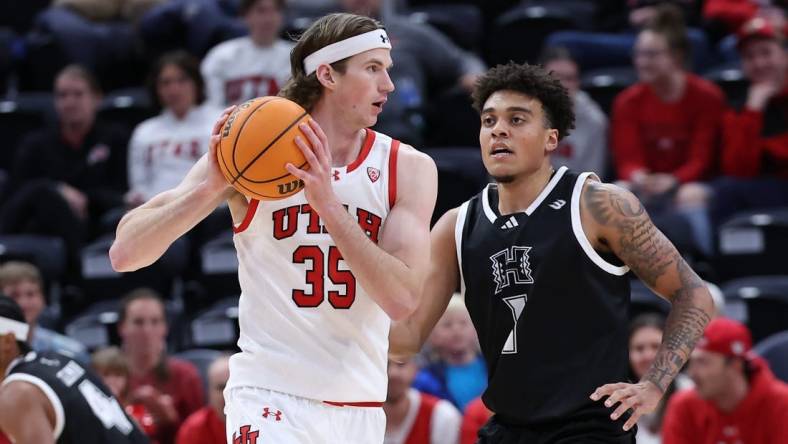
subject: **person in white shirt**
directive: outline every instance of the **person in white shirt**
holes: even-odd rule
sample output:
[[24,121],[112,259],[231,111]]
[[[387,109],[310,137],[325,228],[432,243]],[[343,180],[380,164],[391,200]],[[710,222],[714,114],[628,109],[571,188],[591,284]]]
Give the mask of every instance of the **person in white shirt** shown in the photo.
[[241,0],[239,7],[240,13],[249,30],[249,35],[224,42],[211,49],[203,60],[201,69],[207,85],[207,97],[209,102],[220,107],[237,104],[256,97],[276,95],[290,77],[290,53],[294,44],[279,37],[282,26],[285,0]]
[[551,160],[556,169],[563,165],[577,171],[592,171],[601,176],[605,176],[608,157],[607,137],[608,129],[608,119],[598,104],[584,91],[580,90],[580,74],[578,65],[566,48],[560,47],[550,47],[542,54],[540,62],[546,70],[559,80],[568,91],[573,101],[576,119],[574,128],[571,133],[560,142],[558,148],[553,152]]
[[418,368],[414,358],[409,358],[400,363],[389,360],[388,369],[389,383],[387,393],[387,398],[383,406],[387,418],[384,444],[458,444],[459,440],[462,417],[461,413],[450,402],[419,391],[411,387]]
[[135,207],[163,191],[177,185],[201,156],[208,152],[211,128],[222,111],[204,102],[204,82],[200,74],[198,61],[186,52],[176,51],[162,56],[152,71],[149,83],[151,98],[163,110],[160,114],[141,123],[135,128],[130,142],[128,163],[129,191],[126,195],[126,206]]

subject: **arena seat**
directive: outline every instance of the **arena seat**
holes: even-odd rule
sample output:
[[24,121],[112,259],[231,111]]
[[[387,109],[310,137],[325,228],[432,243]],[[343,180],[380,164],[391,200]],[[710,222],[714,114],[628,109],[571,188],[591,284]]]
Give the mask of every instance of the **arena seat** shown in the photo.
[[92,301],[119,297],[134,289],[141,287],[150,287],[163,296],[177,297],[177,284],[188,263],[189,241],[185,238],[181,238],[175,241],[158,261],[151,265],[130,273],[118,273],[113,270],[109,257],[109,250],[114,238],[110,235],[103,237],[84,247],[81,253],[83,288],[86,299]]
[[488,183],[487,174],[482,162],[479,148],[471,147],[457,147],[451,148],[446,147],[422,150],[435,160],[438,171],[438,198],[433,216],[433,224],[447,211],[458,206],[477,193]]
[[752,332],[754,341],[757,342],[777,332],[784,330],[788,327],[788,275],[775,275],[773,276],[754,276],[737,279],[729,282],[722,286],[722,290],[727,300],[739,298],[747,305],[747,324]]
[[27,134],[39,130],[47,124],[55,121],[55,114],[52,94],[47,92],[38,92],[34,93],[19,93],[14,98],[0,99],[0,133],[3,137],[3,148],[0,152],[0,169],[8,170],[12,167],[17,149],[21,141]]
[[480,116],[472,107],[472,102],[468,93],[459,86],[455,86],[432,97],[427,102],[425,111],[426,129],[424,145],[431,147],[464,146],[477,147],[479,143]]
[[746,276],[769,275],[781,275],[788,274],[788,262],[785,258],[785,253],[788,249],[788,208],[748,211],[735,215],[722,224],[718,231],[718,254],[714,260],[717,271],[724,280]]
[[630,283],[631,287],[631,294],[630,317],[633,318],[640,314],[656,312],[664,316],[668,315],[671,308],[671,304],[648,288],[640,279],[631,279]]
[[94,350],[111,345],[116,345],[120,342],[117,330],[118,314],[120,306],[120,299],[111,299],[98,302],[92,305],[87,309],[66,325],[65,330],[66,335],[82,343],[90,350]]
[[480,10],[477,6],[469,4],[425,4],[412,9],[408,13],[409,19],[415,22],[428,24],[440,31],[460,47],[468,51],[477,51],[481,44],[482,28],[483,24]]
[[23,234],[15,235],[0,235],[0,261],[19,260],[30,262],[38,267],[42,274],[45,281],[57,280],[62,277],[66,269],[66,250],[62,239],[55,237]]
[[122,126],[130,131],[134,129],[136,125],[156,114],[146,89],[141,87],[135,88],[127,88],[111,91],[105,95],[98,111],[98,117],[101,121],[114,123]]
[[190,331],[191,335],[190,340],[191,347],[212,348],[233,348],[238,338],[239,332],[238,321],[238,306],[239,296],[234,296],[225,298],[217,302],[212,306],[199,314],[190,322]]
[[208,399],[208,393],[209,389],[208,380],[208,371],[210,366],[213,361],[223,354],[223,352],[210,349],[188,349],[179,352],[172,355],[172,357],[188,361],[196,367],[202,380],[205,398]]
[[788,330],[771,335],[757,343],[754,348],[755,352],[766,360],[769,364],[770,368],[777,377],[788,384]]
[[608,116],[611,114],[612,106],[616,96],[622,91],[637,81],[637,76],[634,69],[630,66],[623,66],[619,67],[600,68],[588,71],[582,74],[581,83],[581,89],[587,92]]
[[184,300],[190,312],[207,307],[221,299],[233,295],[237,295],[241,292],[238,276],[238,260],[231,233],[227,232],[205,243],[199,251],[201,272],[197,278],[200,287],[199,291]]
[[512,60],[519,63],[526,62],[535,63],[540,55],[544,41],[551,33],[562,30],[577,29],[578,25],[573,14],[570,9],[548,2],[536,4],[524,3],[514,7],[496,19],[486,41],[486,60],[491,65],[506,63]]
[[733,61],[712,67],[703,73],[703,77],[713,82],[720,87],[725,95],[727,103],[732,104],[741,104],[746,100],[749,83],[746,79],[741,69],[741,65],[739,61]]

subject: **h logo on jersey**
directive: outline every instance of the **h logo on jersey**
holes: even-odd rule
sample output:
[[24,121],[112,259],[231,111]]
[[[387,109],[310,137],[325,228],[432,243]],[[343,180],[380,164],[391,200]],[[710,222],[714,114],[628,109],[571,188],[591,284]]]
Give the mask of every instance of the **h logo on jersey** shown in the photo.
[[240,428],[240,435],[236,435],[233,431],[233,444],[256,444],[259,435],[259,431],[251,431],[251,426],[246,425],[241,427]]
[[510,285],[510,278],[514,278],[514,283],[518,285],[533,283],[530,267],[528,253],[532,247],[526,247],[514,246],[498,252],[490,257],[492,264],[492,271],[493,279],[496,284],[495,294],[497,294],[503,289]]

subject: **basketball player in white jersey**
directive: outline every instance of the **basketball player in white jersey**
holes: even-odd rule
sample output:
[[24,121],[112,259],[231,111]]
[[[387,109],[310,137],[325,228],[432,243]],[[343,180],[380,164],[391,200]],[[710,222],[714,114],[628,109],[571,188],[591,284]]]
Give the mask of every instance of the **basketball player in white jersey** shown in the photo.
[[390,321],[408,316],[417,305],[429,259],[429,223],[437,193],[437,170],[432,160],[414,149],[370,130],[394,86],[386,70],[392,65],[389,39],[380,23],[367,17],[334,13],[318,20],[302,35],[291,54],[292,78],[281,94],[303,105],[315,120],[300,127],[303,135],[298,141],[311,167],[306,172],[291,165],[287,168],[304,182],[305,191],[283,200],[258,202],[235,192],[220,173],[215,155],[220,129],[231,109],[215,124],[210,153],[201,159],[178,187],[160,194],[123,217],[109,255],[116,271],[132,271],[155,262],[174,240],[185,233],[227,199],[233,216],[242,292],[239,304],[240,352],[230,360],[230,378],[225,392],[228,442],[244,444],[259,442],[290,443],[382,443],[386,421],[381,407],[386,395],[388,334]]

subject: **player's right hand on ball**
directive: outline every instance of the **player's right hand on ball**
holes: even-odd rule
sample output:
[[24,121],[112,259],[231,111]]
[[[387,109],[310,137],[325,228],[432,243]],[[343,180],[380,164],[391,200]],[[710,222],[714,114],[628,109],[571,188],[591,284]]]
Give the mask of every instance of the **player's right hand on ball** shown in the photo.
[[225,109],[215,123],[211,132],[211,136],[209,144],[208,163],[208,169],[205,180],[206,185],[211,189],[215,189],[219,192],[224,191],[231,186],[222,173],[219,167],[217,153],[220,142],[222,128],[229,117],[233,113],[237,107],[234,105]]

